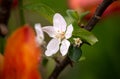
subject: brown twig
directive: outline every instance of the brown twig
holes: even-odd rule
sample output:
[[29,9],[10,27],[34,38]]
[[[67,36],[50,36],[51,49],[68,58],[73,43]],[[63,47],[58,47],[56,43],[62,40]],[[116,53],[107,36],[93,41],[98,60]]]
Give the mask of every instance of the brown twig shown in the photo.
[[[97,8],[94,14],[90,20],[89,20],[87,24],[84,28],[89,31],[91,31],[98,22],[100,19],[102,15],[109,5],[110,5],[115,1],[117,0],[103,0],[103,1]],[[71,63],[71,61],[67,55],[64,60],[63,58],[63,60],[60,64],[56,65],[56,66],[52,73],[49,77],[48,79],[57,79],[59,75],[64,69],[66,67]]]
[[10,15],[11,8],[12,2],[14,0],[3,0],[1,1],[0,10],[0,36],[5,36],[7,33],[8,32],[7,27],[8,22]]
[[57,79],[57,78],[62,71],[63,69],[64,71],[64,69],[67,65],[71,63],[71,61],[67,55],[65,58],[61,63],[57,64],[51,75],[50,75],[48,79]]
[[101,18],[102,15],[109,5],[113,3],[113,2],[117,0],[103,0],[103,1],[97,8],[94,14],[90,20],[89,20],[87,24],[84,28],[87,30],[91,31]]

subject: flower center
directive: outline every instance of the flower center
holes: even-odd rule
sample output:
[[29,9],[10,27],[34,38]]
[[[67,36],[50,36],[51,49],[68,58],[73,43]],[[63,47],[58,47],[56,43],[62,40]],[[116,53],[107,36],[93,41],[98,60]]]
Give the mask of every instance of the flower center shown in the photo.
[[65,32],[63,32],[57,31],[56,38],[60,39],[61,40],[65,38]]

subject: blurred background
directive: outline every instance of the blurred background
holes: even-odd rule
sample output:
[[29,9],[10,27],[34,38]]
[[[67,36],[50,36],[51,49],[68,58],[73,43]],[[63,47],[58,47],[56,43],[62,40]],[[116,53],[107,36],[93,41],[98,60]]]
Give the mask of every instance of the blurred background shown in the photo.
[[[120,14],[118,13],[112,13],[110,16],[104,17],[102,19],[95,27],[92,31],[96,36],[99,40],[99,42],[92,46],[91,46],[84,44],[82,47],[83,55],[81,56],[85,57],[85,60],[83,60],[77,63],[75,63],[73,67],[68,66],[60,75],[58,79],[120,79],[120,40]],[[66,10],[69,9],[68,0],[29,0],[24,0],[24,5],[28,4],[39,3],[43,3],[50,7],[56,12],[62,14],[64,17],[66,14]],[[32,25],[30,26],[34,26],[35,23],[41,23],[42,26],[51,24],[42,16],[33,11],[28,10],[24,10],[25,18],[26,23]],[[12,8],[12,11],[9,22],[9,33],[10,35],[13,31],[14,30],[20,26],[18,6]],[[51,72],[54,67],[53,61],[51,59],[50,63],[48,63],[46,67],[42,67],[44,68],[42,74],[45,79]],[[5,42],[5,38],[0,37],[0,52],[2,52],[3,54]],[[46,71],[44,71],[45,68]],[[87,20],[86,21],[87,23]]]

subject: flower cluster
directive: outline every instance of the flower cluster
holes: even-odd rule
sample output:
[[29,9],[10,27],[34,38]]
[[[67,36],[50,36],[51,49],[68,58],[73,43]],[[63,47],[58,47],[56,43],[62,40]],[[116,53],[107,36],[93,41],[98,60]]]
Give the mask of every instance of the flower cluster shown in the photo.
[[36,35],[36,40],[38,44],[43,45],[44,39],[43,31],[45,32],[52,38],[48,44],[46,48],[45,55],[48,56],[52,56],[52,55],[57,53],[59,50],[60,48],[60,52],[62,55],[63,56],[67,54],[70,44],[71,43],[67,40],[72,36],[73,28],[72,24],[71,23],[68,27],[67,24],[64,18],[58,13],[56,13],[53,18],[53,26],[47,26],[41,27],[41,25],[39,24],[35,24],[35,28],[37,35],[36,33],[37,37]]

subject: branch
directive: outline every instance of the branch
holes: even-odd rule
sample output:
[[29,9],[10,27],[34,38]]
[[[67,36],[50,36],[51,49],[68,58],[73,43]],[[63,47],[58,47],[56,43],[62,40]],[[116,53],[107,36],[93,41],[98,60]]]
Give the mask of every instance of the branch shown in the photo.
[[101,17],[104,12],[108,7],[108,6],[114,2],[115,1],[117,0],[103,0],[103,1],[97,8],[94,14],[90,20],[89,20],[87,24],[84,28],[87,30],[91,31],[101,18]]
[[7,33],[8,32],[7,27],[8,22],[10,15],[11,8],[12,2],[14,0],[2,0],[0,7],[0,36],[5,36]]
[[[91,31],[98,22],[100,19],[102,15],[109,5],[110,5],[115,1],[117,0],[103,0],[103,1],[97,8],[94,14],[90,20],[89,20],[87,24],[84,28],[89,31]],[[64,69],[66,67],[70,64],[71,64],[72,61],[70,60],[68,56],[66,56],[64,60],[63,58],[63,60],[60,64],[56,65],[56,66],[52,73],[49,77],[48,79],[57,79],[59,75]]]
[[63,69],[64,71],[64,69],[67,65],[71,63],[71,61],[67,55],[65,58],[61,63],[57,64],[51,75],[50,75],[48,79],[57,79],[57,78],[62,71]]

